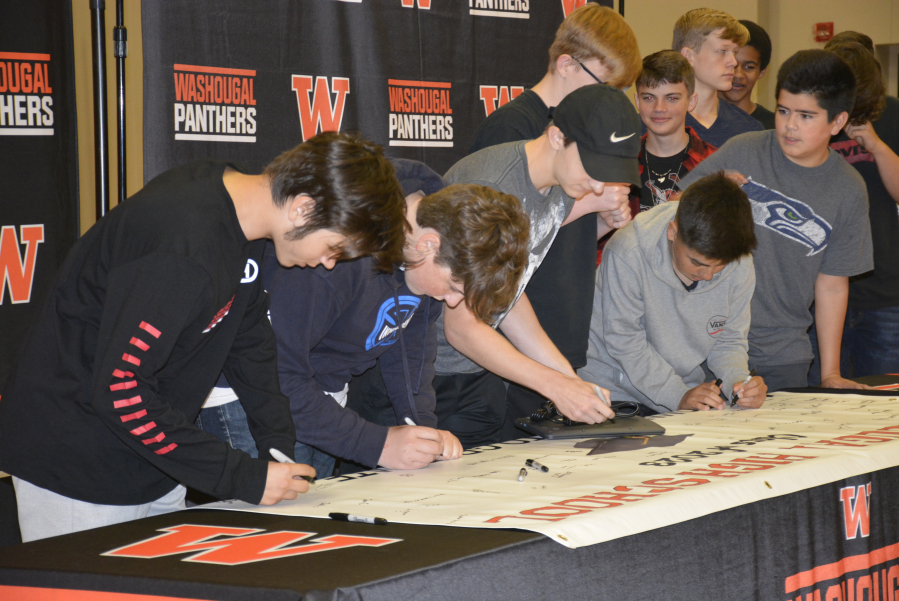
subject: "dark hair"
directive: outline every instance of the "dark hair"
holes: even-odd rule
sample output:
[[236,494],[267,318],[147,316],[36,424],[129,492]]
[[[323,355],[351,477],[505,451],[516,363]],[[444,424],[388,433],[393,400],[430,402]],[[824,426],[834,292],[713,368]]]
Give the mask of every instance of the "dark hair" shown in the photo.
[[854,31],[848,30],[836,34],[825,46],[825,50],[830,50],[829,47],[833,44],[845,42],[855,42],[860,44],[874,55],[875,51],[873,41],[870,37],[865,34]]
[[644,57],[642,64],[643,68],[636,81],[636,86],[639,93],[639,87],[655,88],[664,84],[671,84],[684,83],[687,89],[688,96],[693,94],[695,86],[695,79],[692,67],[684,56],[673,50],[662,50]]
[[738,21],[749,31],[749,40],[746,45],[757,50],[760,58],[760,70],[765,70],[768,66],[770,62],[772,51],[772,46],[770,38],[766,31],[760,26],[753,21],[745,20]]
[[821,107],[827,111],[828,121],[832,122],[840,112],[851,113],[855,102],[856,92],[856,80],[851,68],[844,60],[835,54],[821,49],[800,50],[785,61],[778,71],[775,97],[779,99],[781,89],[793,94],[808,94],[814,96]]
[[346,241],[338,250],[341,260],[371,255],[378,269],[389,273],[404,260],[402,250],[409,227],[405,219],[405,198],[391,164],[384,156],[380,147],[356,134],[323,132],[279,156],[266,167],[264,173],[269,178],[273,200],[277,207],[283,207],[294,197],[304,195],[314,199],[314,207],[305,224],[286,234],[287,240],[297,240],[319,229],[329,229],[346,236]]
[[856,42],[846,41],[830,43],[825,46],[825,50],[832,52],[847,62],[855,75],[857,86],[857,93],[854,105],[849,117],[849,123],[853,125],[860,125],[870,121],[876,121],[882,114],[886,104],[886,89],[883,79],[880,61],[862,45]]
[[677,235],[687,247],[710,259],[729,263],[753,251],[757,246],[752,211],[748,197],[738,184],[726,177],[722,171],[697,179],[683,192],[676,212]]
[[449,267],[454,279],[462,283],[465,302],[475,316],[487,323],[492,323],[496,317],[511,306],[516,298],[519,282],[528,264],[529,218],[518,198],[484,186],[469,184],[456,184],[421,199],[416,214],[418,226],[434,229],[442,239],[435,262]]

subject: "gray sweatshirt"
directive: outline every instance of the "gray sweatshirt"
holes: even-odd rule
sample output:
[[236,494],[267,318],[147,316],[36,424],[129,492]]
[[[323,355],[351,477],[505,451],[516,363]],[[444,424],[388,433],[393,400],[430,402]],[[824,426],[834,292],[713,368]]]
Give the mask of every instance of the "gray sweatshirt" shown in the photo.
[[684,394],[704,381],[703,362],[707,360],[709,369],[723,381],[722,390],[729,397],[735,383],[743,381],[748,374],[747,338],[750,322],[750,305],[755,285],[752,256],[746,256],[729,264],[709,281],[700,281],[692,291],[687,291],[675,272],[666,233],[668,224],[675,218],[677,202],[660,205],[638,215],[634,221],[616,233],[605,248],[597,279],[586,366],[578,371],[582,378],[610,389],[612,400],[636,400],[660,412],[675,411]]

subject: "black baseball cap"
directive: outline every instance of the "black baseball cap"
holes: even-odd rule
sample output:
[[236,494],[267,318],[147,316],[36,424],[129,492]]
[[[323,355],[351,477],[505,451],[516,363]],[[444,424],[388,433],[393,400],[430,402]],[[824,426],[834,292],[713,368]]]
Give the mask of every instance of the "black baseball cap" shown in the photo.
[[638,159],[641,143],[641,122],[637,112],[624,93],[618,89],[604,84],[591,84],[570,92],[553,111],[553,123],[569,139],[577,143],[577,149],[585,170],[592,179],[603,182],[624,182],[640,186]]
[[394,167],[396,176],[400,183],[406,196],[419,191],[428,196],[446,187],[446,183],[439,174],[422,162],[408,159],[392,158],[390,160]]

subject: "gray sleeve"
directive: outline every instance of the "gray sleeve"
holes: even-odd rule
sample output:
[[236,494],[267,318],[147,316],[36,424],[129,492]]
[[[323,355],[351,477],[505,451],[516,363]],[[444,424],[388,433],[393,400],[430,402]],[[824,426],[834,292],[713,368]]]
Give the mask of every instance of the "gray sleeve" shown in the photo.
[[715,375],[723,380],[721,389],[729,398],[735,383],[744,381],[748,373],[748,335],[750,324],[750,307],[756,281],[754,268],[751,256],[742,257],[739,267],[729,276],[734,279],[731,285],[728,314],[726,323],[707,359],[709,368]]
[[606,252],[600,265],[600,270],[603,281],[602,294],[604,343],[608,352],[621,366],[632,386],[651,400],[657,409],[664,411],[676,411],[681,398],[690,388],[648,341],[645,329],[641,324],[645,309],[641,277],[626,264],[626,260],[618,254]]
[[[868,214],[868,201],[867,192],[863,184],[859,183],[853,195],[840,203],[839,215],[830,237],[820,269],[820,273],[833,276],[852,276],[867,272],[874,268],[871,226]],[[852,175],[861,180],[860,176],[853,170]]]

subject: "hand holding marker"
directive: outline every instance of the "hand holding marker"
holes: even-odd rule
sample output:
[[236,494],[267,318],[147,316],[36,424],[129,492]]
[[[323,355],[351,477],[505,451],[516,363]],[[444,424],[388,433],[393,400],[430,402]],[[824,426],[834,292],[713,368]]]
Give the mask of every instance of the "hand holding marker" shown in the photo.
[[[285,463],[294,464],[297,463],[285,455],[285,454],[278,450],[274,448],[269,448],[269,454],[280,463]],[[305,480],[311,484],[314,484],[316,479],[312,476],[300,476]]]

